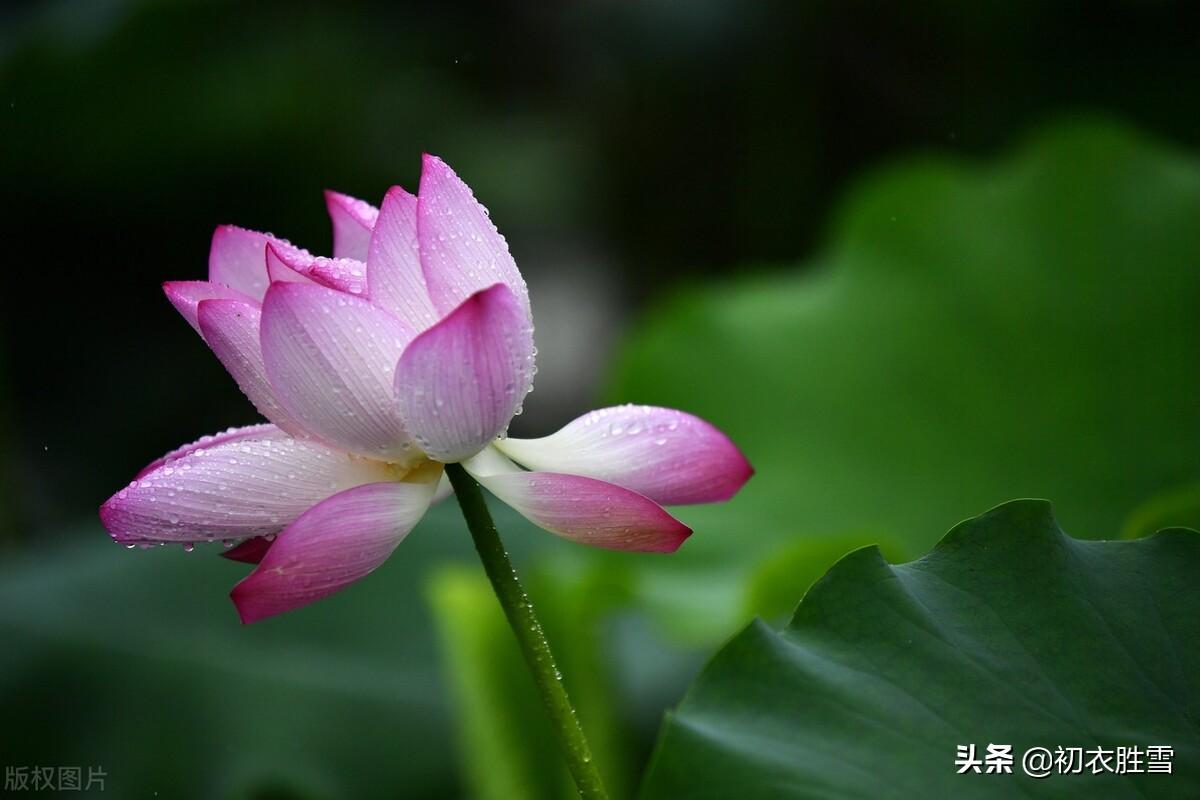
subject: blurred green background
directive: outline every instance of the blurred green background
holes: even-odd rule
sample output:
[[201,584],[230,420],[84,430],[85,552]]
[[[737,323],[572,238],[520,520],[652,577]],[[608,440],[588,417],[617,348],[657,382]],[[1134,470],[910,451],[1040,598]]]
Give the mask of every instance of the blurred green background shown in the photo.
[[680,512],[698,534],[671,560],[581,552],[502,514],[498,519],[548,615],[586,722],[618,788],[634,785],[664,709],[677,701],[706,653],[754,614],[785,616],[807,584],[853,546],[878,541],[893,560],[918,556],[956,521],[1018,495],[1048,496],[1073,535],[1107,538],[1200,521],[1200,410],[1197,405],[1200,183],[1200,113],[1186,90],[1200,77],[1199,9],[1187,2],[793,3],[789,2],[227,3],[107,2],[8,3],[0,13],[0,168],[8,279],[0,322],[0,742],[6,765],[103,765],[110,794],[144,797],[563,796],[564,785],[527,683],[473,568],[469,543],[452,503],[437,509],[375,577],[320,605],[245,629],[224,595],[243,572],[208,550],[128,552],[108,544],[94,511],[145,463],[183,441],[255,418],[238,389],[160,294],[162,280],[203,277],[212,227],[226,221],[276,233],[318,251],[329,246],[322,187],[377,201],[393,182],[415,189],[421,151],[443,155],[491,209],[530,284],[539,339],[539,383],[512,433],[537,436],[606,401],[666,403],[707,416],[742,444],[760,474],[732,504]]

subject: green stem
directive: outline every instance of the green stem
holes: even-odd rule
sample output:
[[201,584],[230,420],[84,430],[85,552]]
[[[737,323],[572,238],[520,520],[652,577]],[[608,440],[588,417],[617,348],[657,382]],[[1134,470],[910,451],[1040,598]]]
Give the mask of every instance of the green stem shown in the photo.
[[477,482],[459,464],[447,464],[446,470],[487,575],[521,648],[545,704],[580,796],[586,800],[607,800],[608,796],[574,708],[570,701],[541,624],[503,545]]

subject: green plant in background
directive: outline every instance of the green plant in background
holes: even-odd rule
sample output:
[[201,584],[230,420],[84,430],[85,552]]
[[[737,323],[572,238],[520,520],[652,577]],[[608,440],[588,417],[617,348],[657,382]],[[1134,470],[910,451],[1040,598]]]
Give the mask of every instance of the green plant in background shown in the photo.
[[[371,797],[380,785],[418,787],[430,796],[453,796],[459,789],[453,747],[453,725],[440,663],[420,584],[430,565],[454,560],[478,569],[457,508],[442,503],[422,522],[428,535],[412,538],[408,555],[377,574],[377,588],[348,592],[308,611],[254,627],[230,624],[228,597],[212,589],[238,577],[245,570],[226,560],[171,548],[132,554],[116,547],[98,549],[83,542],[97,533],[94,525],[67,536],[74,544],[0,564],[0,682],[6,699],[2,749],[9,764],[41,764],[50,752],[68,763],[105,765],[111,792],[137,796],[257,798],[270,789],[275,797],[314,798]],[[528,529],[513,543],[517,557],[527,557],[536,533]],[[496,520],[508,530],[522,528],[517,514],[498,507]]]
[[[858,545],[890,537],[911,557],[933,545],[935,532],[1008,498],[1031,496],[1051,498],[1068,528],[1096,536],[1116,536],[1143,501],[1200,477],[1200,236],[1200,164],[1119,125],[1077,121],[1051,126],[993,166],[917,159],[864,182],[835,217],[830,243],[810,266],[790,276],[766,275],[688,291],[648,319],[626,346],[611,393],[640,402],[681,405],[725,427],[760,471],[741,499],[730,506],[685,510],[680,518],[702,531],[671,563],[636,564],[642,600],[658,607],[664,626],[713,642],[745,621],[738,598],[755,566],[789,543],[862,532]],[[1170,524],[1200,525],[1196,507]]]
[[[707,651],[759,612],[773,616],[794,603],[842,551],[884,540],[889,560],[920,556],[951,523],[1016,496],[1049,496],[1068,531],[1116,537],[1144,503],[1200,480],[1200,415],[1195,364],[1200,363],[1200,239],[1200,164],[1130,131],[1103,123],[1073,123],[1050,128],[992,167],[918,160],[869,180],[853,192],[816,264],[793,275],[754,276],[688,291],[655,313],[628,341],[610,391],[623,399],[680,406],[721,424],[744,448],[760,474],[729,507],[682,510],[678,515],[700,532],[667,564],[598,553],[573,563],[606,579],[582,595],[536,579],[529,590],[540,608],[589,602],[632,618],[650,612],[662,632]],[[9,696],[29,698],[11,709],[9,727],[23,733],[14,755],[42,752],[101,753],[148,792],[168,773],[199,798],[279,784],[307,797],[361,794],[376,785],[412,787],[412,794],[453,794],[450,712],[443,702],[428,624],[415,584],[430,565],[469,558],[451,509],[440,508],[377,580],[293,618],[247,632],[222,625],[222,598],[196,600],[229,564],[182,565],[183,553],[160,553],[168,572],[135,575],[123,553],[67,551],[51,565],[29,560],[5,566],[0,583],[0,626],[8,643],[0,674]],[[1108,602],[1139,609],[1153,595],[1168,618],[1195,606],[1183,533],[1114,546],[1071,542],[1056,533],[1034,540],[1023,525],[988,525],[1013,560],[995,559],[989,584],[1001,588],[1024,552],[1032,561],[1086,552],[1061,579],[1117,587]],[[663,706],[679,697],[695,662],[672,661],[673,644],[571,614],[559,659],[591,658],[601,675],[657,672],[669,690],[636,697],[624,680],[602,680],[596,690],[572,686],[589,727],[589,702],[611,710],[597,738],[615,743],[617,771],[637,772],[648,743],[633,720],[648,701]],[[510,731],[532,689],[487,632],[497,622],[469,614],[470,587],[432,587],[443,642],[495,660],[495,674],[454,675],[470,731]],[[505,787],[530,786],[531,796],[562,796],[562,783],[534,771],[549,757],[539,736],[510,736],[511,775],[475,769],[468,784],[476,794],[498,796]],[[140,720],[71,716],[73,697],[119,709],[163,685],[180,686],[175,734],[162,735]],[[558,543],[536,540],[512,514],[499,517],[524,571],[538,573],[565,555]],[[693,759],[669,727],[645,793],[675,786],[669,764]],[[1156,696],[1145,711],[1145,734],[1171,736],[1183,765],[1189,740]],[[818,585],[810,599],[831,603],[830,582],[889,572],[858,552]],[[1150,651],[1170,640],[1175,664],[1196,665],[1196,636],[1153,638],[1147,629],[1128,641]],[[411,671],[366,692],[367,681],[324,677],[376,675],[399,656]],[[1024,602],[1052,608],[1066,597],[1030,580]],[[1171,524],[1197,525],[1191,506],[1171,500]],[[88,664],[92,682],[84,687],[62,661]],[[1183,669],[1160,687],[1195,693]],[[385,734],[344,742],[339,730],[382,730]],[[894,571],[916,576],[938,557]],[[214,758],[228,767],[220,777],[201,766]],[[337,669],[308,671],[298,664],[333,662]],[[833,604],[838,619],[857,620],[854,610]],[[992,651],[998,671],[1013,652]],[[698,703],[711,669],[688,703]],[[950,773],[954,754],[938,752]],[[1028,661],[1007,666],[1021,677]],[[822,723],[796,714],[797,725]]]
[[1122,537],[1127,538],[1139,538],[1168,527],[1200,527],[1197,522],[1200,518],[1200,483],[1192,483],[1181,487],[1172,489],[1157,495],[1138,507],[1127,519],[1122,529]]
[[[681,404],[727,426],[761,470],[737,504],[681,511],[679,516],[704,531],[670,563],[609,562],[628,579],[634,608],[653,609],[664,630],[685,641],[716,642],[757,613],[773,617],[794,606],[806,589],[840,554],[877,542],[893,562],[923,553],[941,526],[1010,496],[1053,496],[1070,524],[1094,535],[1115,535],[1144,499],[1199,473],[1200,414],[1194,365],[1200,362],[1200,325],[1194,312],[1200,297],[1200,244],[1191,229],[1200,212],[1200,167],[1126,129],[1103,123],[1072,122],[1051,127],[998,166],[985,169],[930,159],[895,169],[863,186],[838,219],[835,237],[818,264],[783,282],[776,276],[692,291],[656,315],[629,342],[613,393],[642,401]],[[1169,524],[1200,524],[1196,503],[1174,501]]]
[[[461,760],[471,795],[483,799],[576,797],[575,787],[565,769],[554,769],[559,760],[557,745],[504,616],[494,600],[492,588],[478,569],[455,566],[441,569],[430,576],[428,592],[456,698]],[[616,703],[610,671],[596,667],[611,662],[612,653],[605,650],[603,622],[624,593],[605,570],[584,567],[559,558],[544,560],[525,580],[534,596],[546,599],[539,612],[552,642],[568,688],[609,791],[615,798],[631,794],[634,755]]]

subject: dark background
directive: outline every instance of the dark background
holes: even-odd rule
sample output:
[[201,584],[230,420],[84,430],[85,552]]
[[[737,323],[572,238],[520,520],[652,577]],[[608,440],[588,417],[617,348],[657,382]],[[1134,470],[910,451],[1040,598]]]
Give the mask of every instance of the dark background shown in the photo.
[[532,285],[544,369],[517,432],[547,432],[594,399],[607,346],[633,314],[677,285],[710,275],[790,263],[811,250],[831,203],[864,169],[911,150],[989,153],[1055,112],[1097,110],[1188,145],[1200,138],[1193,88],[1200,66],[1193,2],[743,3],[729,1],[508,3],[175,3],[114,1],[6,4],[0,40],[1,162],[7,266],[0,334],[4,538],[28,542],[87,514],[145,461],[183,440],[252,419],[248,406],[217,363],[159,294],[162,280],[204,277],[210,229],[224,221],[275,232],[318,251],[329,246],[321,189],[329,186],[376,202],[393,182],[414,188],[423,149],[445,156],[491,208]]

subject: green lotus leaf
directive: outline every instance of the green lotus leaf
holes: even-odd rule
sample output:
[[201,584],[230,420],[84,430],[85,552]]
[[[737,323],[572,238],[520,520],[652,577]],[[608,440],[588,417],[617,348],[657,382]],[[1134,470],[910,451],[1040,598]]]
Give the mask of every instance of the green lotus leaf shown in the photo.
[[[1028,797],[1182,798],[1200,795],[1200,588],[1200,534],[1179,528],[1134,541],[1081,541],[1064,535],[1045,501],[1013,501],[957,526],[924,559],[891,567],[875,548],[863,548],[843,558],[809,591],[784,631],[754,622],[716,654],[665,726],[641,796],[645,798],[801,798]],[[1108,750],[1108,770],[1034,778],[1023,774],[1022,756],[1033,747]],[[1012,773],[958,773],[959,746],[974,746],[981,762],[990,744],[1012,746]],[[1140,772],[1118,773],[1118,748],[1140,748]],[[1171,758],[1147,756],[1149,747],[1171,747]],[[1148,772],[1151,761],[1170,764],[1171,774]]]

